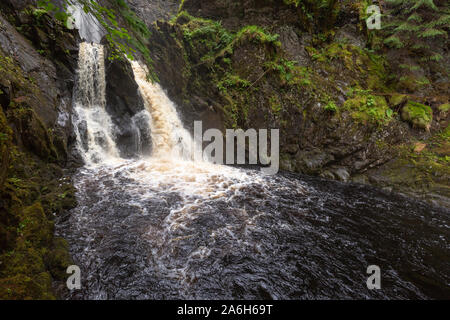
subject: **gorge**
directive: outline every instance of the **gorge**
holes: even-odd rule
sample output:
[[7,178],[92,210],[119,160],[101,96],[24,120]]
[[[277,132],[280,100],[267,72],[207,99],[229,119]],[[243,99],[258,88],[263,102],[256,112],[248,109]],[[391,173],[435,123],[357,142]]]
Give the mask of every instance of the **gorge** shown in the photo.
[[[365,1],[343,2],[332,33],[315,31],[327,39],[316,38],[313,30],[300,32],[293,17],[304,9],[282,1],[268,1],[264,5],[249,1],[183,1],[177,14],[177,1],[97,1],[115,13],[119,26],[144,30],[149,51],[136,49],[135,58],[109,59],[114,50],[99,22],[79,8],[72,12],[78,29],[70,30],[53,19],[51,14],[24,13],[35,1],[7,1],[0,6],[0,67],[5,77],[0,82],[1,175],[0,266],[0,298],[5,299],[321,299],[448,299],[450,295],[450,212],[448,208],[448,110],[444,111],[445,99],[433,101],[433,120],[422,128],[401,118],[413,97],[388,91],[384,58],[359,47],[369,37],[357,31],[353,6]],[[194,122],[200,120],[207,129],[280,129],[280,173],[265,175],[258,166],[226,166],[195,157]],[[69,290],[65,287],[66,267],[73,264],[81,268],[81,290]],[[381,268],[381,290],[368,290],[366,269],[373,264]],[[449,93],[438,85],[449,75],[442,71],[440,78],[432,79],[433,87],[413,91],[424,96],[430,89],[444,96]],[[382,89],[400,102],[375,94]],[[272,36],[267,25],[273,25],[279,35]],[[33,43],[31,34],[39,34],[39,44]],[[342,25],[340,20],[347,16],[351,22]]]

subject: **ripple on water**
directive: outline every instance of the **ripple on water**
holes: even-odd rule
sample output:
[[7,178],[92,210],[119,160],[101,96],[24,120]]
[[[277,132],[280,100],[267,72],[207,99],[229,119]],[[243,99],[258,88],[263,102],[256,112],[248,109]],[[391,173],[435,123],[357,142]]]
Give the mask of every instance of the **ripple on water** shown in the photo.
[[[291,175],[264,176],[257,171],[187,161],[152,158],[138,161],[119,160],[108,165],[81,169],[75,177],[79,206],[58,222],[58,232],[68,240],[75,260],[86,276],[81,292],[73,294],[67,298],[151,298],[170,299],[183,298],[206,299],[229,298],[255,299],[268,298],[304,299],[317,298],[409,298],[450,297],[450,238],[448,210],[429,206],[371,188]],[[366,267],[371,264],[380,265],[383,274],[381,291],[369,291],[366,286]]]

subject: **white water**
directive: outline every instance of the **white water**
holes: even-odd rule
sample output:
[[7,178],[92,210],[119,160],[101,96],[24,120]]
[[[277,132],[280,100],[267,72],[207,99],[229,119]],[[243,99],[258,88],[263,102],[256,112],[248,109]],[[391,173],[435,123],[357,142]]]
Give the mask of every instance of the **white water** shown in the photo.
[[188,131],[184,128],[176,110],[174,103],[169,99],[164,91],[159,84],[153,83],[147,81],[147,70],[136,61],[129,61],[131,62],[135,78],[147,109],[151,113],[152,120],[150,125],[152,134],[153,150],[154,148],[153,157],[158,158],[180,158],[185,160],[189,160],[193,158],[194,141]]
[[113,125],[110,117],[105,109],[106,105],[105,94],[106,83],[105,78],[104,49],[102,45],[98,44],[81,43],[79,51],[78,74],[74,98],[74,117],[73,121],[77,138],[77,147],[84,159],[87,165],[92,165],[96,163],[103,163],[108,162],[119,157],[119,153],[113,137]]
[[[141,156],[140,161],[121,159],[113,135],[114,130],[112,121],[105,109],[105,71],[103,45],[83,43],[80,46],[78,80],[75,93],[74,122],[78,148],[86,163],[87,168],[95,174],[106,171],[119,173],[126,176],[134,185],[128,187],[136,190],[137,198],[144,198],[152,194],[152,190],[161,190],[178,193],[185,199],[179,210],[184,213],[184,208],[201,199],[215,199],[233,194],[243,186],[257,182],[263,184],[265,180],[257,173],[215,164],[202,160],[193,161],[194,148],[197,147],[189,132],[185,129],[178,115],[175,104],[170,100],[160,85],[147,80],[147,69],[136,61],[130,61],[139,90],[147,110],[149,115],[141,119],[148,119],[153,147],[151,156]],[[139,117],[140,113],[134,116]]]
[[[102,45],[83,43],[80,48],[79,71],[75,110],[76,118],[75,124],[79,148],[88,166],[82,172],[76,185],[79,190],[85,189],[87,184],[106,176],[120,177],[122,181],[116,181],[132,195],[132,202],[142,209],[142,215],[148,215],[147,208],[143,204],[152,199],[159,197],[160,193],[178,194],[181,198],[178,203],[164,219],[164,231],[159,237],[161,246],[179,236],[178,232],[185,229],[190,222],[196,219],[199,207],[208,206],[206,202],[215,200],[231,201],[251,186],[258,185],[259,192],[267,198],[273,198],[273,189],[280,189],[277,181],[252,170],[248,171],[199,160],[193,161],[195,142],[180,120],[175,105],[168,97],[160,85],[147,80],[147,69],[135,61],[130,61],[139,90],[149,114],[153,150],[151,156],[147,157],[142,156],[140,160],[128,160],[120,158],[114,140],[111,120],[105,109],[105,81]],[[295,192],[304,193],[301,183],[286,183]],[[88,138],[87,143],[83,143],[83,129],[85,125]],[[105,195],[110,191],[104,188]],[[245,209],[242,214],[245,219]]]
[[[441,257],[447,257],[448,240],[437,237],[445,233],[447,216],[416,209],[411,203],[388,200],[382,194],[353,187],[328,188],[321,182],[315,185],[282,176],[266,176],[255,170],[244,170],[191,160],[192,139],[181,123],[174,105],[159,86],[145,81],[145,69],[133,62],[135,77],[148,110],[153,142],[153,156],[135,160],[127,160],[119,158],[110,118],[105,110],[105,78],[103,48],[99,45],[82,44],[80,48],[79,77],[75,94],[75,125],[79,149],[88,164],[74,176],[79,206],[57,224],[64,237],[69,240],[76,264],[81,267],[84,277],[82,297],[95,299],[122,298],[185,298],[198,299],[237,298],[319,298],[352,297],[367,299],[370,293],[375,298],[384,297],[385,292],[364,290],[365,279],[361,269],[381,256],[395,285],[385,296],[400,297],[426,297],[419,290],[396,274],[395,270],[433,270],[432,283],[444,283],[445,279],[432,269],[442,269],[439,258],[424,266],[424,243]],[[433,224],[424,225],[414,232],[424,221],[424,212]],[[423,237],[423,230],[429,230],[434,239]],[[409,237],[411,246],[404,247],[405,237]],[[405,256],[413,258],[401,265]]]
[[[87,165],[82,176],[89,179],[110,174],[126,178],[128,192],[134,194],[134,201],[138,204],[153,198],[160,192],[167,192],[179,194],[182,200],[165,219],[165,229],[167,233],[160,238],[166,240],[175,229],[182,228],[195,218],[196,210],[203,202],[220,198],[232,200],[233,196],[240,194],[240,190],[256,183],[261,185],[262,190],[269,196],[271,186],[267,179],[255,171],[248,171],[210,163],[205,161],[193,161],[194,141],[189,133],[183,126],[174,104],[168,97],[160,85],[147,81],[147,69],[135,61],[131,62],[136,81],[149,114],[153,150],[151,156],[143,157],[139,160],[128,160],[120,158],[113,134],[113,124],[105,109],[105,77],[103,47],[97,44],[82,43],[80,47],[79,62],[79,73],[75,96],[75,114],[74,125],[76,129],[78,147]],[[77,183],[79,189],[83,189],[84,180]],[[147,209],[143,207],[143,215]],[[303,190],[299,184],[298,189]]]

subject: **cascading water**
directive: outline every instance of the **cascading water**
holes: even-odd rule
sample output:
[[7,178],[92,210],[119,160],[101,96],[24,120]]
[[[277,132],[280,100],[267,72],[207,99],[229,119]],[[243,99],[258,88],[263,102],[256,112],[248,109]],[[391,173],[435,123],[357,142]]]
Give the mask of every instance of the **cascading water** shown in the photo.
[[119,155],[112,133],[112,121],[105,109],[106,104],[105,95],[105,91],[106,85],[105,80],[104,49],[102,45],[98,44],[92,44],[84,42],[80,44],[78,70],[78,80],[76,86],[74,98],[74,117],[73,121],[77,138],[77,146],[87,164],[104,162],[108,159],[117,158]]
[[140,89],[140,92],[144,99],[144,102],[151,115],[152,119],[150,126],[151,128],[154,151],[153,156],[161,158],[173,158],[192,159],[194,143],[189,133],[183,126],[178,116],[175,106],[162,89],[159,84],[154,84],[147,81],[147,70],[136,61],[131,61],[132,66],[136,81]]
[[[111,134],[111,123],[104,107],[104,81],[101,46],[84,44],[80,49],[80,67],[75,106],[77,133],[81,150],[88,165],[74,176],[79,206],[58,220],[57,232],[68,240],[75,263],[81,268],[82,290],[67,292],[67,298],[76,299],[175,299],[179,298],[206,299],[234,298],[243,299],[285,298],[290,299],[335,298],[441,298],[450,296],[450,220],[448,211],[365,186],[345,184],[290,174],[263,176],[258,170],[234,168],[192,161],[193,141],[179,119],[175,107],[159,85],[146,82],[146,70],[136,62],[131,63],[136,80],[149,112],[153,149],[152,157],[133,160],[120,159]],[[381,267],[383,290],[368,290],[366,268],[374,264]]]

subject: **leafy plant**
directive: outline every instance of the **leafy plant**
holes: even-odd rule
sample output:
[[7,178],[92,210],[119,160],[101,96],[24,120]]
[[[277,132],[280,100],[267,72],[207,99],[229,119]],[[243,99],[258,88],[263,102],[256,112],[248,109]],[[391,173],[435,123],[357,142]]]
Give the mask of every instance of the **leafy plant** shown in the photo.
[[337,107],[335,103],[331,101],[332,102],[328,102],[324,107],[325,110],[333,113],[337,111]]
[[[439,61],[443,58],[441,54],[435,50],[436,46],[436,41],[447,41],[450,24],[450,3],[446,0],[386,0],[387,10],[387,22],[384,26],[387,36],[384,41],[386,45],[392,48],[400,50],[400,53],[410,54],[411,51],[421,56],[422,62]],[[417,66],[408,66],[402,65],[401,67],[405,69],[417,69]]]
[[310,24],[310,26],[314,25],[319,27],[321,29],[326,29],[330,26],[332,26],[335,19],[338,13],[339,9],[340,2],[337,0],[282,0],[287,5],[291,5],[297,7],[300,11],[304,21]]
[[[37,5],[38,6],[34,13],[40,16],[47,13],[52,15],[59,21],[65,25],[67,25],[70,15],[68,9],[70,5],[77,3],[82,6],[84,12],[92,14],[106,31],[105,37],[110,47],[109,56],[110,60],[127,58],[133,61],[137,50],[141,53],[150,71],[149,77],[153,80],[157,80],[157,76],[154,74],[152,64],[153,64],[147,44],[147,38],[151,34],[144,22],[136,16],[136,14],[130,9],[124,0],[115,0],[115,2],[110,2],[114,9],[108,8],[99,4],[93,0],[61,0],[61,6],[55,5],[55,0],[38,0]],[[118,25],[117,12],[121,14],[129,26],[129,30]]]
[[0,132],[0,141],[7,141],[9,139],[9,135]]

